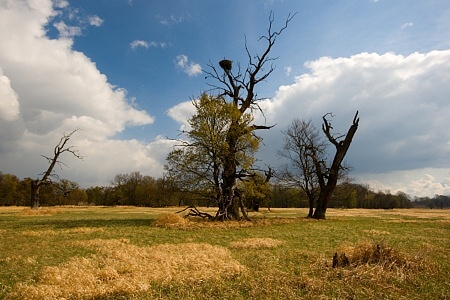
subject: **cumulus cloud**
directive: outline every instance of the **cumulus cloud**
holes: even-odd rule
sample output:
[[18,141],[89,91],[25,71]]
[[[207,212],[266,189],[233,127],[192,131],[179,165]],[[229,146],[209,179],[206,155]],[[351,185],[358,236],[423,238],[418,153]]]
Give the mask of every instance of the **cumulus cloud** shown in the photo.
[[360,174],[360,180],[369,185],[375,191],[389,192],[393,194],[401,192],[418,197],[431,197],[435,195],[450,195],[450,170],[440,169],[426,168],[418,170],[396,171],[388,173],[376,174]]
[[190,124],[186,121],[195,114],[195,108],[192,102],[193,101],[186,101],[181,103],[180,103],[173,107],[168,110],[167,114],[174,120],[178,123],[180,124],[180,129],[181,131],[185,131],[190,129]]
[[[360,125],[348,155],[348,159],[356,173],[385,173],[404,170],[419,170],[425,168],[448,168],[448,157],[450,157],[450,131],[445,129],[450,127],[450,103],[447,98],[450,93],[450,51],[432,51],[428,53],[415,53],[405,56],[388,53],[382,55],[374,53],[363,53],[349,57],[337,58],[325,57],[306,63],[309,72],[297,77],[292,85],[280,86],[274,98],[261,103],[267,122],[271,124],[279,124],[272,130],[284,130],[293,118],[312,119],[320,129],[321,116],[332,111],[335,117],[331,120],[336,133],[345,133],[349,127],[356,111],[360,113]],[[274,161],[274,151],[282,142],[282,137],[272,133],[264,133],[266,149],[265,159]]]
[[16,120],[19,116],[20,110],[20,106],[17,95],[10,85],[10,81],[8,77],[4,76],[2,71],[0,68],[0,120],[9,121]]
[[202,73],[202,69],[200,65],[201,64],[195,63],[193,62],[188,59],[188,56],[181,54],[176,57],[176,66],[184,72],[190,77],[193,77],[198,75]]
[[[2,98],[0,106],[0,159],[2,163],[2,171],[17,170],[11,173],[21,176],[36,176],[45,168],[46,161],[40,161],[40,154],[46,154],[58,142],[63,133],[78,128],[82,129],[77,134],[73,141],[79,148],[82,155],[86,157],[85,161],[73,163],[69,160],[67,164],[73,168],[70,179],[86,184],[98,177],[107,180],[103,171],[116,167],[121,170],[135,170],[158,175],[162,167],[149,150],[153,144],[136,141],[126,141],[114,139],[115,135],[129,126],[141,126],[153,123],[154,119],[146,112],[135,107],[127,96],[126,90],[111,85],[105,75],[100,73],[95,64],[82,53],[72,49],[72,38],[77,35],[78,31],[60,22],[55,25],[60,31],[61,39],[49,39],[44,28],[55,14],[51,0],[39,1],[12,1],[0,11],[0,35],[2,39],[0,46],[0,91]],[[54,7],[66,7],[66,1],[56,1]],[[72,177],[78,173],[79,178]]]

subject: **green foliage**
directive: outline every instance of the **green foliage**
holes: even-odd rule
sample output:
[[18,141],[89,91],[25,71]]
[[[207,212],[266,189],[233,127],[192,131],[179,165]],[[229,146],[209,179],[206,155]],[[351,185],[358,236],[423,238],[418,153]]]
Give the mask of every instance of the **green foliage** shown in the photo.
[[262,206],[269,207],[271,206],[272,190],[270,184],[266,180],[265,176],[257,171],[254,175],[248,178],[240,183],[239,188],[245,192],[245,202],[246,206],[255,210]]
[[[167,155],[165,169],[170,177],[182,191],[193,193],[200,195],[204,198],[216,199],[220,193],[222,175],[226,161],[230,156],[230,151],[235,151],[235,155],[232,155],[242,170],[250,169],[254,162],[254,154],[259,146],[259,139],[252,134],[251,122],[254,120],[251,114],[242,114],[236,106],[219,97],[210,96],[203,94],[198,100],[193,102],[197,112],[188,120],[191,129],[185,132],[187,140],[182,143]],[[236,141],[236,145],[231,149],[228,140],[232,136]]]

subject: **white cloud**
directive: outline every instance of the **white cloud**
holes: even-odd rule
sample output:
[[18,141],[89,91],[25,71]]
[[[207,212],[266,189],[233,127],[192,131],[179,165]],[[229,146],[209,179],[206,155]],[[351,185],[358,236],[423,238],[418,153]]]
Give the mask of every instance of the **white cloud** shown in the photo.
[[82,32],[80,27],[74,26],[70,26],[66,25],[64,21],[61,21],[53,24],[54,26],[58,31],[61,38],[69,39],[75,36],[77,36],[81,35]]
[[0,120],[9,121],[16,120],[19,116],[20,110],[20,106],[17,95],[11,86],[9,78],[4,75],[0,68]]
[[130,47],[134,50],[139,47],[142,47],[147,49],[151,47],[156,48],[165,48],[167,47],[167,43],[163,42],[159,42],[153,41],[149,42],[142,40],[135,40],[130,43]]
[[189,61],[188,56],[181,54],[176,57],[176,66],[185,72],[190,77],[197,76],[197,75],[202,73],[202,69],[200,65],[200,64]]
[[[88,185],[92,183],[107,184],[116,173],[115,169],[125,172],[140,171],[145,174],[160,175],[162,168],[159,156],[155,156],[149,149],[154,149],[155,145],[163,147],[162,141],[145,143],[134,140],[118,140],[113,137],[128,126],[140,126],[150,124],[155,120],[145,112],[134,107],[127,95],[126,90],[112,86],[105,75],[100,73],[95,64],[82,53],[73,50],[71,37],[79,32],[62,23],[58,24],[61,34],[61,39],[47,39],[44,27],[55,14],[51,0],[39,1],[12,1],[0,10],[0,35],[2,39],[0,46],[0,92],[3,96],[0,108],[0,161],[2,161],[2,172],[10,172],[22,177],[30,176],[35,177],[46,168],[46,161],[41,159],[40,155],[50,153],[63,134],[77,128],[81,129],[73,140],[73,144],[78,146],[81,154],[86,157],[84,162],[74,161],[71,157],[61,158],[71,169],[61,170],[63,177]],[[58,6],[64,6],[65,1],[60,1]]]
[[359,181],[368,184],[372,190],[377,191],[389,192],[393,194],[399,192],[403,192],[413,196],[420,197],[439,195],[450,195],[450,170],[429,168],[415,170],[397,171],[388,173],[376,174],[361,174],[359,177]]
[[135,40],[130,43],[130,47],[134,50],[139,47],[148,48],[149,48],[149,44],[146,41],[142,40]]
[[159,20],[160,24],[168,26],[166,25],[169,25],[176,24],[184,22],[187,18],[190,18],[187,16],[178,16],[172,15],[169,17],[168,18],[158,15],[155,17]]
[[53,5],[57,8],[67,8],[65,7],[69,6],[69,4],[67,0],[53,0]]
[[[450,103],[447,98],[450,93],[450,51],[432,51],[424,54],[414,53],[406,57],[390,53],[384,55],[364,53],[344,58],[334,58],[324,57],[307,63],[308,73],[298,76],[293,84],[280,87],[274,98],[261,103],[268,124],[279,124],[268,133],[264,132],[264,142],[267,146],[261,155],[273,165],[277,164],[274,154],[282,143],[282,137],[272,132],[284,130],[293,118],[312,119],[320,129],[321,118],[325,113],[332,112],[335,116],[332,121],[336,133],[345,133],[349,127],[356,111],[359,110],[360,125],[347,157],[356,174],[367,173],[387,173],[406,170],[419,170],[425,168],[449,168],[448,159],[450,155],[450,131],[445,129],[450,128]],[[435,177],[439,183],[441,178]]]
[[401,28],[403,30],[409,27],[413,27],[413,22],[406,22],[408,23],[404,23]]
[[99,17],[100,16],[94,15],[92,16],[88,16],[88,21],[90,25],[94,26],[99,27],[103,24],[104,20]]
[[290,76],[290,75],[292,71],[292,67],[288,66],[289,67],[285,67],[285,72],[286,76]]
[[192,102],[193,101],[186,101],[181,103],[180,103],[173,107],[168,110],[167,114],[174,120],[180,124],[180,129],[181,131],[185,131],[190,129],[190,124],[186,121],[195,114],[195,108]]

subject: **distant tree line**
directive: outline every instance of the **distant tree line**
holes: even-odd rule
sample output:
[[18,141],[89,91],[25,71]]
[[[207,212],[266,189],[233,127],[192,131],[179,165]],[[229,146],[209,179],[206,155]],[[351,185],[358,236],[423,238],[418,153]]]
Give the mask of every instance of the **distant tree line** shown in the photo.
[[[83,189],[75,182],[63,179],[58,182],[43,186],[41,192],[41,201],[43,206],[74,205],[93,205],[106,206],[125,205],[151,207],[180,206],[194,205],[199,206],[208,206],[215,205],[215,191],[206,189],[185,189],[175,180],[168,177],[157,178],[140,174],[140,172],[132,172],[132,173],[116,175],[109,186],[97,186]],[[384,209],[422,207],[437,209],[450,208],[450,196],[437,195],[433,197],[412,198],[401,192],[393,194],[389,192],[373,191],[366,185],[347,183],[338,185],[330,200],[329,208],[355,208]],[[239,188],[245,192],[244,205],[250,209],[257,209],[261,207],[280,208],[305,208],[309,206],[308,197],[305,192],[298,188],[289,187],[278,182],[268,183],[264,175],[260,174],[242,184]],[[0,206],[29,206],[31,191],[30,178],[20,179],[16,175],[0,173]]]
[[425,207],[433,209],[435,208],[439,209],[450,208],[450,196],[438,195],[437,195],[432,198],[428,197],[421,197],[416,199],[415,201],[415,205],[418,206]]

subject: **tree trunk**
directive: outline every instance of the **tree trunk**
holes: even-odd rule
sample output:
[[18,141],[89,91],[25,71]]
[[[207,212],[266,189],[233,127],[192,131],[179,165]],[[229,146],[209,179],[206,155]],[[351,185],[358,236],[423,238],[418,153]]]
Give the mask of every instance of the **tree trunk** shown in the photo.
[[309,199],[309,210],[307,218],[311,218],[313,217],[314,207],[314,199]]
[[38,209],[40,205],[39,200],[39,193],[40,185],[38,180],[34,180],[32,181],[31,182],[31,196],[30,201],[31,199],[30,205],[32,209]]
[[221,201],[222,205],[222,209],[219,205],[219,214],[223,216],[223,219],[231,219],[238,220],[241,218],[240,211],[240,205],[238,199],[236,198],[235,191],[237,182],[237,166],[236,162],[237,150],[236,150],[238,138],[236,128],[238,127],[240,115],[232,121],[228,130],[226,141],[229,148],[226,156],[224,162],[224,168],[222,174],[222,197]]

